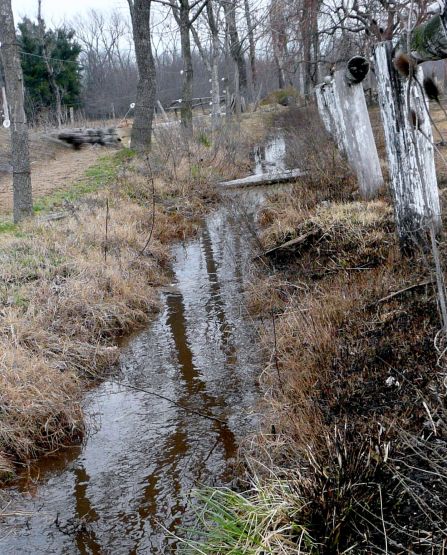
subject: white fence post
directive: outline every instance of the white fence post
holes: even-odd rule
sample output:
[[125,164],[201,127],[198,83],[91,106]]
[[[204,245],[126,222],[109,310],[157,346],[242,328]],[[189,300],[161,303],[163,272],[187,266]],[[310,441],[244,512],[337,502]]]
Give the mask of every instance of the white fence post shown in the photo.
[[317,87],[316,91],[317,103],[322,120],[327,130],[335,140],[339,149],[346,157],[357,177],[361,196],[366,199],[375,198],[384,183],[380,163],[370,121],[363,88],[361,82],[368,72],[369,64],[365,59],[357,57],[352,60],[361,60],[366,69],[362,68],[362,75],[353,75],[350,70],[349,62],[347,70],[338,70],[330,81]]
[[393,46],[390,40],[379,44],[375,50],[376,75],[381,113],[384,128],[389,167],[391,191],[393,195],[397,229],[402,246],[412,248],[421,238],[428,226],[429,219],[433,222],[437,231],[441,229],[441,214],[434,158],[434,151],[431,124],[428,112],[428,102],[423,89],[423,71],[421,67],[415,68],[414,78],[402,78],[393,66]]
[[344,121],[342,121],[338,109],[337,99],[335,95],[335,91],[334,82],[331,80],[330,82],[317,86],[315,91],[316,93],[317,104],[321,118],[326,129],[336,143],[338,148],[343,155],[347,156],[346,145],[346,135],[344,125]]

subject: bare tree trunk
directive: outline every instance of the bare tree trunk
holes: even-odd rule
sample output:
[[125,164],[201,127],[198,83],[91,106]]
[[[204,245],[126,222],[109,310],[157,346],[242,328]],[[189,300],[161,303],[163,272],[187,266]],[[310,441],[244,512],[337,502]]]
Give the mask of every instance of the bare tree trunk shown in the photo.
[[195,28],[192,25],[191,30],[195,42],[203,62],[206,68],[209,72],[211,76],[212,121],[214,130],[218,127],[221,113],[220,108],[220,88],[218,67],[219,57],[219,36],[217,27],[212,9],[212,4],[210,0],[207,4],[208,19],[212,37],[211,56],[211,60],[209,59],[207,50],[206,52],[201,43],[199,35]]
[[241,93],[240,82],[240,77],[239,68],[238,64],[234,63],[234,86],[235,90],[234,94],[235,110],[236,115],[239,116],[241,115],[242,107]]
[[[181,52],[183,63],[183,76],[182,91],[181,114],[181,124],[188,133],[192,133],[193,127],[192,96],[193,98],[193,70],[191,46],[190,35],[190,30],[192,30],[192,23],[190,20],[190,9],[189,0],[170,0],[173,15],[179,27],[181,42]],[[193,36],[200,46],[200,40],[197,33],[193,30]],[[198,49],[201,50],[201,45]]]
[[13,15],[10,0],[0,0],[0,29],[1,55],[4,71],[6,86],[6,93],[8,98],[11,117],[11,140],[13,175],[13,212],[14,222],[18,222],[24,218],[31,215],[33,210],[29,154],[28,131],[24,106],[24,94],[23,77]]
[[59,129],[62,125],[62,105],[61,94],[59,86],[54,82],[55,87],[54,90],[55,95],[56,99],[56,109],[57,123]]
[[286,85],[285,68],[285,63],[287,52],[287,37],[285,17],[284,12],[285,8],[283,4],[277,0],[272,0],[270,8],[270,23],[274,60],[278,73],[278,84],[280,89],[284,89]]
[[238,77],[238,84],[234,83],[236,88],[235,93],[236,99],[247,95],[247,70],[242,45],[240,41],[236,23],[236,4],[235,0],[227,0],[222,3],[224,11],[230,45],[230,52],[235,65],[237,66],[237,72],[235,69],[235,73]]
[[316,44],[318,41],[318,20],[319,0],[304,0],[304,15],[301,24],[301,31],[303,40],[304,86],[304,93],[309,96],[317,83],[317,66],[318,60],[315,58],[317,49]]
[[213,127],[215,128],[219,126],[221,114],[220,103],[220,87],[218,67],[219,55],[213,46],[212,63],[212,111]]
[[179,22],[181,41],[181,48],[184,67],[183,66],[184,76],[182,88],[181,121],[182,125],[188,132],[192,132],[193,124],[192,102],[193,92],[193,69],[190,36],[190,24],[189,17],[190,9],[188,0],[180,0],[180,5]]
[[213,127],[216,128],[219,126],[221,113],[220,106],[220,87],[218,66],[219,60],[219,52],[220,48],[219,43],[219,30],[214,13],[212,0],[209,0],[206,7],[207,12],[207,16],[212,38],[212,54],[211,69],[212,91],[212,103]]
[[156,90],[156,76],[154,60],[152,52],[150,24],[151,0],[128,0],[131,14],[135,51],[139,74],[134,121],[132,132],[132,146],[138,150],[142,151],[150,147],[152,138],[152,126],[155,108]]
[[279,89],[284,89],[285,87],[285,82],[284,71],[282,67],[278,53],[273,48],[273,54],[275,65],[277,70],[278,84]]
[[252,101],[254,97],[254,92],[257,87],[257,79],[256,56],[256,51],[254,35],[254,31],[249,0],[244,0],[244,4],[245,14],[247,24],[249,45],[249,56],[251,72],[252,88],[253,90]]

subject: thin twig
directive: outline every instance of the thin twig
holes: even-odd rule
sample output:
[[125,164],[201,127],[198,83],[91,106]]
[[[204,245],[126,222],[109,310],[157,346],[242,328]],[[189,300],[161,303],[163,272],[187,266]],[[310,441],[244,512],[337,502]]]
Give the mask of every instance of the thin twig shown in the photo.
[[370,304],[369,306],[372,306],[377,305],[381,303],[386,302],[406,292],[422,287],[433,284],[435,280],[431,279],[420,283],[409,286],[403,289],[396,292],[390,294]]
[[282,392],[284,395],[284,389],[280,372],[278,357],[277,340],[276,326],[275,317],[273,310],[272,311],[272,322],[273,326],[274,344],[274,357],[275,365],[278,377],[279,384]]
[[218,423],[222,425],[227,426],[226,422],[214,416],[207,414],[201,412],[191,408],[187,407],[176,401],[163,395],[150,390],[129,384],[115,380],[111,380],[111,383],[133,390],[142,392],[155,397],[169,402],[184,411]]
[[105,264],[107,263],[108,245],[108,234],[109,214],[109,200],[107,197],[106,202],[106,215],[105,230],[105,234],[104,255],[104,260]]
[[385,545],[385,551],[387,555],[388,553],[388,540],[383,510],[383,503],[381,485],[379,484],[378,486],[379,488],[380,506],[382,523],[384,535]]
[[155,226],[155,184],[151,164],[148,156],[146,156],[146,161],[148,169],[149,169],[150,181],[152,188],[152,216],[150,232],[145,244],[139,253],[139,256],[142,256],[149,245],[152,238]]

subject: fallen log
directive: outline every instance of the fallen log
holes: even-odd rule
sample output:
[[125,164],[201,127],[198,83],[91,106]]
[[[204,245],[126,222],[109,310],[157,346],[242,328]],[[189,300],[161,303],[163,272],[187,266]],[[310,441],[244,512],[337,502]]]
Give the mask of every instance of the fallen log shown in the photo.
[[276,246],[264,252],[256,258],[264,256],[270,256],[279,252],[293,248],[306,243],[310,240],[312,240],[321,235],[321,229],[314,229],[309,232],[302,235],[298,237]]
[[294,169],[290,170],[278,171],[252,175],[239,179],[221,182],[217,185],[224,187],[232,188],[233,187],[244,187],[268,185],[272,185],[280,183],[289,182],[295,180],[296,178],[305,176],[307,173],[299,169]]
[[61,141],[65,142],[71,145],[76,149],[78,149],[84,144],[98,144],[103,146],[110,145],[118,145],[121,141],[121,140],[115,127],[108,128],[84,129],[70,129],[64,130],[58,133],[57,138]]
[[58,221],[67,218],[70,214],[66,211],[62,212],[59,212],[51,213],[47,215],[37,218],[38,223],[45,223],[54,221]]

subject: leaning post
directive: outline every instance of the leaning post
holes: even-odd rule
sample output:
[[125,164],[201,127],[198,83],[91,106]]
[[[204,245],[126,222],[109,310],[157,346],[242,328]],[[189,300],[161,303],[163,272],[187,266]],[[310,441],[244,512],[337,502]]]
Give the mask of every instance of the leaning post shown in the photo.
[[434,158],[434,150],[431,123],[428,111],[428,102],[423,87],[423,69],[419,66],[413,66],[414,74],[412,78],[402,77],[395,68],[393,62],[395,48],[390,40],[377,45],[374,55],[380,109],[385,135],[390,177],[390,185],[393,196],[397,230],[403,249],[411,249],[423,239],[424,230],[428,230],[428,224],[432,221],[438,233],[441,228],[441,214]]
[[339,108],[336,96],[335,95],[335,88],[332,78],[328,78],[326,82],[317,86],[315,90],[317,105],[321,119],[327,132],[333,139],[342,155],[347,156],[346,133],[344,122],[339,112]]
[[369,63],[364,57],[354,56],[348,63],[346,69],[337,71],[334,76],[330,78],[316,89],[317,103],[322,120],[327,130],[335,140],[339,149],[346,157],[357,176],[361,198],[368,199],[376,197],[384,183],[379,159],[370,121],[362,83],[369,71]]

